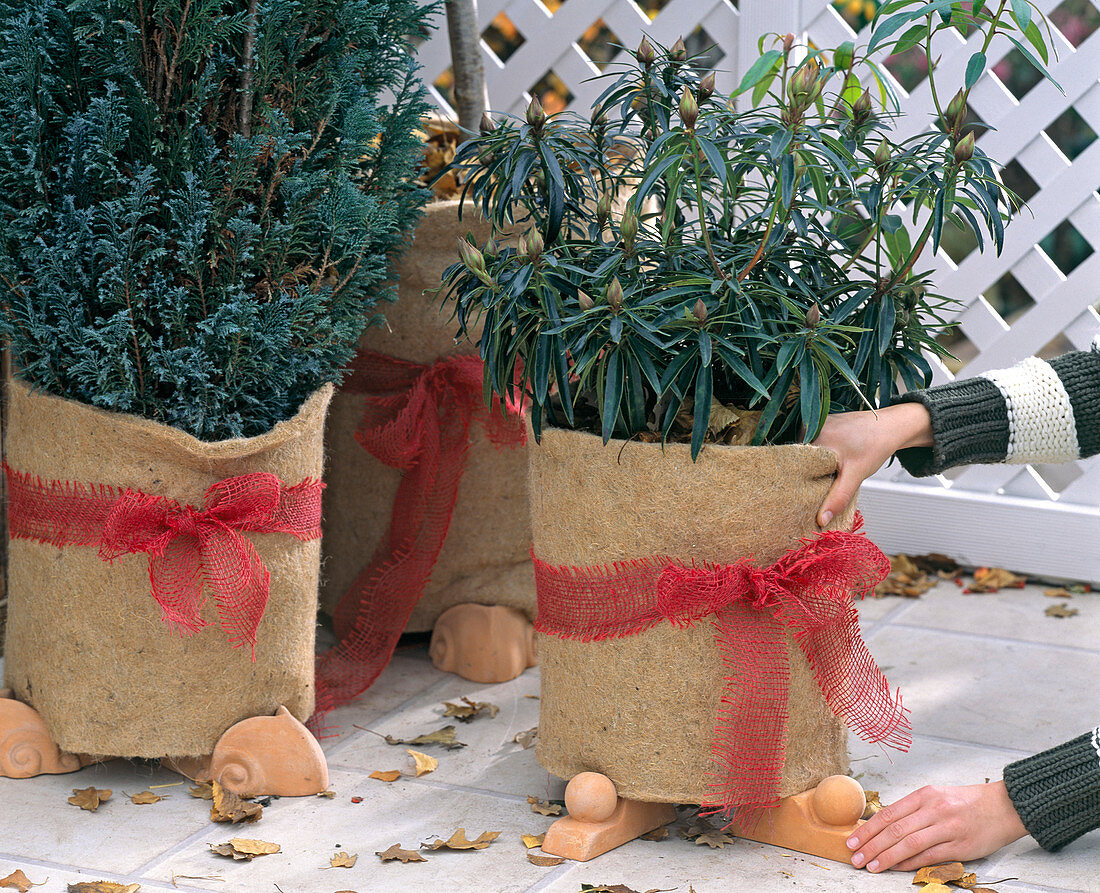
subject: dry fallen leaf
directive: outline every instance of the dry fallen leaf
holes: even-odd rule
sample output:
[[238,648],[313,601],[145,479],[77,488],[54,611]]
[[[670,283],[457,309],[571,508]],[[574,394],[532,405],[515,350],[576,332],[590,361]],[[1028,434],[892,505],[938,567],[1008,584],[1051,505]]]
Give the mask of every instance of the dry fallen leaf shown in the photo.
[[1047,597],[1054,598],[1059,598],[1063,599],[1072,598],[1074,594],[1069,590],[1063,587],[1045,589],[1043,594]]
[[194,786],[189,789],[189,795],[192,797],[205,800],[211,800],[213,797],[213,782],[205,782]]
[[130,798],[133,803],[139,805],[146,805],[155,803],[166,798],[165,797],[154,793],[150,789],[131,796]]
[[465,829],[460,827],[445,841],[438,838],[432,843],[423,845],[426,849],[435,850],[444,848],[454,850],[468,850],[472,849],[479,850],[488,847],[503,832],[497,831],[486,831],[479,835],[475,840],[471,841],[466,838]]
[[1067,603],[1056,604],[1050,606],[1043,612],[1046,616],[1058,618],[1067,618],[1077,615],[1080,611],[1076,608],[1069,608]]
[[384,771],[376,770],[370,774],[369,778],[380,780],[386,782],[393,782],[400,778],[402,774],[400,770],[390,770]]
[[316,796],[320,798],[331,799],[335,798],[335,792],[331,790],[325,790],[316,794]]
[[75,883],[67,886],[68,893],[137,893],[141,885],[136,883],[126,885],[114,882],[101,880],[101,881]]
[[97,789],[93,787],[82,789],[73,789],[73,796],[68,798],[68,802],[90,812],[95,812],[101,803],[109,799],[113,792],[109,789]]
[[661,826],[647,833],[640,835],[639,839],[650,841],[661,841],[667,839],[669,836],[669,831],[668,826]]
[[970,873],[952,882],[952,885],[966,889],[970,889],[974,888],[977,882],[977,877],[975,873]]
[[234,860],[252,861],[257,856],[273,854],[280,852],[280,845],[260,840],[233,838],[229,842],[218,845],[210,844],[211,850],[218,855],[232,856]]
[[967,873],[961,862],[953,862],[943,864],[923,867],[917,872],[912,881],[912,885],[936,883],[946,884],[964,877]]
[[438,759],[414,750],[407,749],[407,753],[412,756],[415,762],[415,771],[416,777],[432,772],[437,768],[439,763]]
[[499,706],[485,702],[477,702],[463,696],[460,703],[444,702],[445,710],[444,717],[455,717],[460,722],[471,722],[483,714],[487,714],[489,718],[495,718],[499,711]]
[[217,782],[213,782],[211,821],[221,823],[249,823],[258,821],[262,815],[263,807],[258,803],[250,802],[225,789]]
[[538,734],[538,728],[537,726],[522,732],[514,736],[513,741],[518,744],[524,749],[528,749],[535,741]]
[[913,598],[918,597],[940,582],[938,575],[928,573],[914,560],[903,553],[890,557],[891,571],[887,578],[877,585],[875,591],[875,596],[895,595]]
[[920,888],[920,893],[953,893],[954,888],[948,886],[937,882],[932,882]]
[[548,801],[545,801],[533,796],[528,796],[527,801],[531,806],[533,812],[547,816],[557,816],[561,814],[562,810],[562,806],[558,804],[553,804]]
[[409,740],[399,739],[389,735],[384,736],[384,740],[390,745],[435,745],[442,746],[449,750],[459,749],[467,745],[456,740],[454,726],[449,725],[432,732]]
[[692,824],[688,829],[678,831],[679,835],[685,839],[693,839],[701,835],[716,830],[706,820],[700,819]]
[[414,862],[425,862],[427,861],[419,852],[402,849],[399,844],[395,844],[384,851],[377,851],[376,854],[380,857],[382,862],[386,862],[395,860],[399,860],[403,863]]
[[349,855],[347,852],[342,851],[330,857],[330,867],[354,867],[358,857],[357,853]]
[[0,879],[0,888],[16,889],[21,893],[26,893],[31,887],[44,885],[46,881],[36,884],[30,881],[22,870],[17,870],[11,874]]
[[1027,581],[1025,577],[1016,575],[1002,568],[979,568],[974,571],[973,582],[965,589],[963,593],[988,593],[995,592],[1003,588],[1023,588]]
[[727,844],[734,843],[734,838],[724,832],[713,830],[699,835],[695,838],[696,845],[700,845],[705,844],[713,848],[722,848]]
[[527,849],[537,848],[541,846],[546,835],[544,833],[539,835],[525,834],[521,834],[521,839]]
[[861,818],[865,820],[870,818],[882,808],[879,792],[867,789],[865,793],[866,806]]
[[539,855],[529,851],[527,854],[527,858],[530,863],[540,867],[550,867],[562,864],[566,860],[562,857],[546,855]]

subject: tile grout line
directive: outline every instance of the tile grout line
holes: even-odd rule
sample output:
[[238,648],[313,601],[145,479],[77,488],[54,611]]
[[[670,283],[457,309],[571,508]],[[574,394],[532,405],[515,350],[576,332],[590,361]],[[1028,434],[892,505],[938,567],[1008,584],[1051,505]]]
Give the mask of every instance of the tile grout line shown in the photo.
[[1031,640],[954,630],[950,630],[939,627],[922,626],[917,624],[891,623],[892,628],[912,630],[931,631],[944,635],[995,642],[999,644],[1021,645],[1096,656],[1100,656],[1100,649],[1078,646],[1039,642]]
[[912,609],[918,599],[910,599],[906,598],[899,604],[890,609],[888,612],[877,620],[870,623],[867,627],[862,630],[864,637],[869,637],[881,627],[893,623],[897,616],[903,615]]
[[153,870],[161,865],[166,860],[199,840],[204,836],[210,833],[210,825],[201,828],[156,856],[149,859],[134,870],[133,874],[143,876],[147,872]]
[[[526,802],[526,795],[517,795],[504,792],[478,788],[429,778],[417,778],[413,776],[402,776],[402,780],[412,783],[458,792],[482,795],[515,802]],[[340,766],[341,771],[345,771],[370,778],[370,770],[361,767],[347,766]]]
[[942,736],[932,735],[924,733],[914,733],[913,738],[960,746],[983,750],[992,750],[1019,758],[1033,755],[1034,751],[1023,749],[1007,747],[1002,745],[969,741]]
[[566,862],[523,891],[523,893],[538,893],[565,876],[576,866],[581,863],[571,860],[567,860]]

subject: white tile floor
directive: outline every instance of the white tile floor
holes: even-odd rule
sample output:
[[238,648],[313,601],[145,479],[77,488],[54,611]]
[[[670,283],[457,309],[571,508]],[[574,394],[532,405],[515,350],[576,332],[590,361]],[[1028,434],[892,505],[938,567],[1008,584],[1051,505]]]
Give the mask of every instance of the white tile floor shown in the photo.
[[[0,877],[21,868],[43,893],[66,890],[66,883],[101,879],[140,884],[142,890],[196,890],[226,893],[576,893],[585,884],[624,884],[635,890],[720,891],[912,891],[910,872],[873,876],[830,862],[744,841],[716,851],[673,836],[662,842],[634,841],[589,863],[540,868],[526,862],[520,833],[543,833],[553,820],[530,812],[526,795],[560,799],[564,784],[550,777],[512,738],[538,722],[538,673],[533,669],[507,685],[479,686],[433,670],[423,647],[402,648],[376,686],[355,704],[332,714],[341,734],[325,742],[335,799],[281,799],[270,803],[258,825],[232,826],[210,824],[207,803],[187,797],[185,785],[158,789],[173,796],[155,805],[135,806],[123,794],[179,780],[172,773],[118,761],[69,775],[0,781]],[[947,582],[917,600],[877,599],[860,607],[866,638],[893,683],[901,686],[912,711],[916,738],[910,753],[888,755],[852,739],[853,769],[865,787],[880,790],[885,802],[925,783],[965,783],[996,777],[1005,763],[1079,733],[1100,720],[1096,681],[1100,676],[1100,593],[1072,599],[1080,614],[1067,619],[1047,618],[1042,611],[1053,602],[1037,587],[969,597]],[[1093,832],[1054,856],[1042,851],[1028,838],[971,867],[983,881],[1018,878],[998,885],[999,891],[1100,891],[1100,832]],[[371,771],[406,767],[404,750],[357,726],[402,738],[443,726],[442,702],[464,695],[501,706],[497,717],[457,726],[466,748],[451,752],[431,750],[441,761],[435,773],[387,784],[368,778]],[[463,825],[472,836],[488,829],[504,833],[485,851],[426,853],[426,863],[381,863],[374,853],[397,843],[410,850]],[[280,843],[283,852],[247,863],[216,856],[208,848],[237,835]],[[66,803],[72,788],[94,785],[117,792],[95,815]],[[339,849],[360,855],[354,868],[324,868]]]

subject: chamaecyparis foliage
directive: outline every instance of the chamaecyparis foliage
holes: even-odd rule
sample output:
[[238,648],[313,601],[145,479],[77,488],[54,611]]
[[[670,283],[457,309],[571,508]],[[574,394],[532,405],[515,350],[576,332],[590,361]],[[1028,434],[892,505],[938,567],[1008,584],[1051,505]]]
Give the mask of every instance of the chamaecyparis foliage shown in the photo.
[[402,246],[427,194],[411,183],[422,150],[414,130],[427,107],[409,52],[408,37],[426,27],[426,12],[411,0],[0,0],[0,287],[1,333],[8,338],[18,375],[50,393],[177,426],[205,440],[254,435],[291,416],[318,385],[338,378],[378,301],[386,297],[389,260]]

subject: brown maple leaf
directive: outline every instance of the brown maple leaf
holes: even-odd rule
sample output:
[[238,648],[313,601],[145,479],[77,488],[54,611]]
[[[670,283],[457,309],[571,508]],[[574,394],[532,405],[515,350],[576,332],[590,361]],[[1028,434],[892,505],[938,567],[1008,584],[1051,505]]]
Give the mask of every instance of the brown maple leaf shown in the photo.
[[262,815],[263,808],[261,804],[248,801],[225,789],[217,782],[213,782],[211,820],[220,823],[249,823],[258,821]]
[[330,867],[354,867],[358,858],[358,854],[349,854],[342,851],[330,857]]
[[528,796],[527,801],[530,805],[533,812],[546,816],[557,816],[561,814],[563,807],[559,804],[553,804],[548,801],[542,800],[534,796]]
[[566,860],[562,857],[547,855],[541,855],[528,851],[527,858],[530,863],[539,867],[550,867],[562,864]]
[[1058,618],[1067,618],[1077,615],[1080,611],[1076,608],[1069,608],[1067,603],[1056,604],[1050,606],[1043,612],[1046,616]]
[[90,812],[95,812],[101,804],[110,798],[113,792],[109,789],[97,789],[93,787],[82,789],[73,789],[73,796],[68,798],[68,802]]
[[415,764],[415,772],[416,778],[432,772],[438,767],[439,763],[438,759],[417,751],[407,748],[406,752],[413,757]]
[[141,885],[136,883],[126,885],[110,881],[100,880],[101,881],[73,883],[67,886],[68,893],[137,893]]
[[402,776],[401,770],[376,770],[368,776],[370,778],[390,783],[395,781]]
[[967,873],[961,862],[952,862],[943,864],[923,867],[917,872],[912,881],[913,885],[936,883],[944,884],[958,880],[964,877]]
[[331,790],[325,790],[316,794],[316,796],[320,798],[331,799],[335,798],[335,792]]
[[384,862],[399,860],[403,863],[414,862],[425,862],[427,861],[419,852],[402,849],[399,844],[395,844],[384,851],[377,851],[376,854]]
[[639,836],[639,839],[653,842],[667,840],[669,836],[669,831],[668,826],[661,826]]
[[21,893],[26,893],[31,887],[44,885],[46,881],[41,882],[37,884],[31,882],[22,870],[17,870],[11,874],[0,879],[0,888],[16,889]]
[[544,833],[539,835],[525,834],[521,834],[521,839],[527,849],[529,849],[541,847],[546,835]]
[[460,703],[444,702],[445,709],[444,717],[455,717],[458,721],[466,723],[471,722],[483,714],[487,714],[489,718],[495,718],[499,711],[499,706],[485,702],[477,702],[463,696]]
[[534,744],[538,734],[538,726],[516,734],[513,739],[514,743],[518,744],[524,749],[528,749]]
[[139,805],[146,805],[153,804],[162,800],[166,797],[157,794],[150,790],[146,790],[138,793],[130,797],[132,803]]
[[445,848],[452,850],[479,850],[487,847],[503,832],[497,831],[484,831],[473,841],[466,839],[465,828],[459,827],[447,841],[438,838],[432,843],[422,845],[425,849],[436,850]]
[[995,592],[1003,588],[1023,588],[1027,581],[1026,577],[1016,575],[1002,568],[995,568],[983,567],[975,569],[972,583],[965,589],[963,593],[988,593]]
[[433,745],[441,746],[449,750],[459,749],[465,747],[464,743],[457,741],[455,736],[456,732],[454,725],[448,725],[433,732],[410,739],[399,739],[389,735],[382,736],[387,743],[393,745],[416,745],[420,746]]
[[695,839],[696,846],[705,844],[713,848],[722,848],[727,844],[734,843],[734,838],[723,832],[716,830],[711,830],[698,835]]
[[865,808],[861,818],[865,820],[869,819],[876,813],[882,809],[879,791],[869,790],[865,790]]
[[191,787],[188,792],[191,797],[204,800],[211,800],[213,797],[213,782],[205,782]]
[[209,844],[213,853],[220,855],[231,856],[235,860],[251,861],[256,857],[280,852],[280,845],[260,840],[233,838],[229,842],[217,845]]

